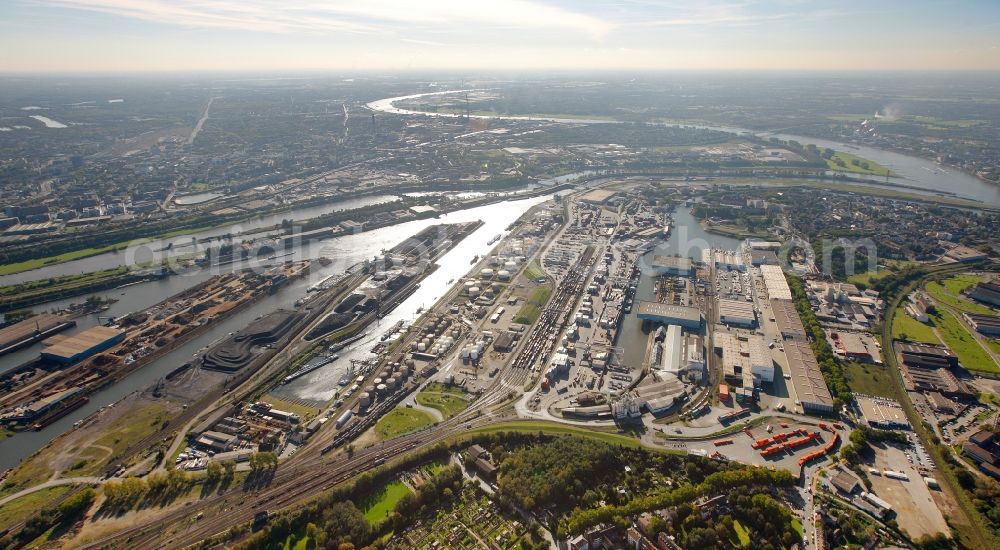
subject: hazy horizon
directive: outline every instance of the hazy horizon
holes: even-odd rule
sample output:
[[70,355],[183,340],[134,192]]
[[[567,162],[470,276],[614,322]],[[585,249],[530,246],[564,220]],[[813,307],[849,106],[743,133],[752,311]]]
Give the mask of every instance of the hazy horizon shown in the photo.
[[391,0],[356,2],[303,0],[214,0],[13,0],[0,7],[0,47],[10,54],[0,60],[0,73],[256,72],[337,70],[348,71],[539,71],[543,70],[750,71],[1000,71],[1000,4],[993,2],[886,1],[873,5],[857,0],[848,0],[831,7],[793,0],[761,1],[721,0],[695,3],[634,1],[574,3],[562,0],[488,0],[469,3],[452,0],[432,0],[416,4]]

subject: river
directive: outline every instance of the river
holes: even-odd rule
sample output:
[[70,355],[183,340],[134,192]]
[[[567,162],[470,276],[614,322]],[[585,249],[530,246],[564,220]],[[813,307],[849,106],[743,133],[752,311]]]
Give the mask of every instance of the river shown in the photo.
[[[399,195],[383,194],[347,199],[316,206],[302,208],[250,218],[235,224],[218,227],[186,235],[151,241],[124,251],[110,252],[0,277],[0,285],[8,285],[51,277],[91,272],[103,269],[148,262],[153,260],[192,254],[203,250],[205,244],[196,244],[192,247],[192,241],[249,231],[278,225],[285,219],[296,221],[308,219],[338,211],[355,209],[382,203],[400,201]],[[172,243],[173,247],[169,250],[163,250]]]
[[[759,132],[733,127],[662,123],[667,126],[701,128],[736,134],[750,134],[763,138],[776,137],[783,140],[794,140],[804,144],[812,144],[854,154],[876,162],[898,174],[905,184],[919,189],[902,188],[908,192],[935,194],[942,193],[982,202],[994,206],[1000,206],[1000,186],[991,184],[953,168],[944,168],[933,162],[925,159],[866,146],[842,143],[829,140],[779,133]],[[374,101],[366,104],[371,109],[394,114],[458,118],[466,115],[460,114],[415,111],[396,107],[396,102],[430,96],[459,93],[478,90],[450,90],[445,91],[408,95]],[[541,121],[563,123],[617,124],[622,122],[613,120],[503,115],[496,116],[480,115],[471,115],[472,118],[522,121]],[[875,177],[869,179],[874,183],[882,181]],[[851,173],[852,177],[863,177]]]

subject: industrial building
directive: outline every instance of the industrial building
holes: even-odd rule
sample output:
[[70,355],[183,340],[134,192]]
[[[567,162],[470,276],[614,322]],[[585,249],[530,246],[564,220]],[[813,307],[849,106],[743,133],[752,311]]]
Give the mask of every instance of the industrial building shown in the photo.
[[1000,285],[994,279],[993,281],[978,283],[969,293],[969,297],[975,300],[994,306],[1000,306]]
[[652,266],[657,275],[679,276],[690,277],[693,273],[693,263],[691,259],[680,257],[655,255],[653,259]]
[[903,429],[910,429],[910,424],[901,406],[897,401],[891,399],[855,394],[855,405],[865,423],[873,428],[886,430]]
[[896,342],[895,347],[900,354],[904,364],[911,366],[926,368],[953,368],[958,366],[958,357],[949,349],[942,346],[934,346],[920,343],[900,342]]
[[1000,317],[994,315],[990,315],[971,313],[963,313],[965,318],[974,329],[984,335],[993,337],[1000,336]]
[[638,318],[656,323],[668,325],[677,325],[689,330],[698,330],[701,326],[701,314],[699,309],[695,307],[682,306],[645,301],[641,301],[639,305],[637,314]]
[[712,265],[717,269],[731,271],[738,271],[742,272],[747,270],[742,254],[737,251],[731,250],[706,249],[702,251],[703,264]]
[[62,364],[73,364],[99,352],[107,349],[124,340],[125,332],[115,328],[100,326],[95,326],[71,336],[56,336],[46,340],[47,347],[40,352],[43,358],[53,360]]
[[783,339],[805,339],[806,335],[805,330],[794,304],[791,300],[777,299],[771,299],[770,302],[773,318]]
[[704,371],[705,361],[698,338],[683,336],[681,327],[677,325],[670,325],[666,332],[666,336],[663,342],[663,351],[660,366],[660,371],[677,375],[684,371],[691,370]]
[[745,389],[751,389],[763,382],[773,383],[774,377],[774,364],[767,347],[762,336],[755,334],[743,334],[726,331],[720,327],[714,334],[715,348],[721,351],[724,377],[728,380],[741,383]]
[[783,271],[780,266],[774,265],[761,265],[760,268],[762,276],[764,280],[766,290],[769,298],[783,300],[792,300],[791,291],[785,278]]
[[793,386],[803,411],[810,412],[833,413],[833,397],[824,379],[818,363],[808,342],[801,340],[785,341],[784,347]]
[[778,265],[779,261],[777,255],[772,250],[751,250],[750,254],[751,260],[751,264],[756,267],[764,265]]
[[753,303],[744,301],[728,299],[721,299],[717,301],[720,323],[727,325],[731,325],[746,328],[753,328],[756,324],[756,317]]
[[68,328],[75,326],[76,322],[59,315],[49,314],[39,314],[22,321],[15,323],[0,330],[0,355],[17,350]]
[[595,189],[580,197],[579,201],[597,205],[603,204],[605,203],[617,194],[617,191],[608,189]]
[[979,464],[980,470],[996,479],[1000,479],[1000,446],[997,442],[997,434],[986,430],[980,430],[970,436],[968,440],[963,444],[963,453],[974,461]]

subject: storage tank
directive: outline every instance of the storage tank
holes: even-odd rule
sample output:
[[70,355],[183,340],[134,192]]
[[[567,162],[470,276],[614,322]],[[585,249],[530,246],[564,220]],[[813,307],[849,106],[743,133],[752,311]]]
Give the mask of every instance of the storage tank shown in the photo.
[[370,394],[374,394],[376,389],[374,385],[370,385],[366,387],[365,388],[365,392]]
[[388,378],[386,381],[386,385],[390,388],[395,390],[398,386],[398,380],[395,378]]
[[373,385],[377,386],[383,383],[383,379],[379,377],[373,380]]
[[359,405],[363,408],[367,407],[371,402],[371,394],[367,392],[364,392],[359,395]]
[[513,260],[509,260],[504,263],[504,269],[508,271],[513,271],[516,267],[517,266],[516,262],[512,261]]
[[478,297],[480,293],[480,288],[477,286],[473,286],[468,289],[468,293],[470,297]]
[[417,344],[417,350],[422,353],[426,351],[427,347],[427,345],[423,342],[421,342]]
[[511,276],[511,272],[509,270],[503,269],[504,270],[500,270],[497,274],[497,278],[500,280],[510,280]]
[[384,384],[380,384],[376,386],[376,389],[377,393],[382,394],[386,393],[388,387]]
[[480,271],[482,277],[487,278],[492,278],[494,275],[494,270],[490,268],[485,268]]

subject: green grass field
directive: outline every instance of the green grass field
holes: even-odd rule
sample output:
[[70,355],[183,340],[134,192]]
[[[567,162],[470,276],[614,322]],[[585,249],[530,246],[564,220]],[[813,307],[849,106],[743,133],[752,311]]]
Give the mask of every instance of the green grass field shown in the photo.
[[844,370],[848,385],[853,392],[867,395],[897,399],[896,384],[892,378],[893,374],[887,371],[885,367],[879,365],[848,362]]
[[407,486],[397,479],[389,483],[370,495],[366,501],[362,503],[360,507],[369,523],[375,525],[386,519],[389,513],[394,509],[396,505],[410,490]]
[[986,314],[990,315],[995,313],[990,308],[967,299],[961,295],[963,291],[981,282],[982,278],[976,275],[960,274],[941,281],[930,281],[925,287],[928,294],[937,301],[965,312]]
[[[868,175],[887,176],[895,176],[888,168],[884,167],[873,161],[848,153],[839,151],[834,153],[833,157],[826,161],[829,169],[844,172],[859,173]],[[837,164],[838,159],[843,162],[843,166]],[[856,160],[858,165],[853,164]]]
[[939,308],[937,312],[932,315],[935,324],[945,343],[958,357],[960,363],[968,370],[994,374],[1000,373],[1000,368],[992,359],[978,342],[952,314]]
[[894,273],[898,270],[909,265],[916,265],[916,262],[892,260],[884,260],[877,270],[871,270],[855,274],[848,277],[848,282],[855,284],[860,283],[869,286],[875,281],[885,277]]
[[905,308],[901,307],[896,309],[893,321],[892,330],[892,335],[894,339],[906,339],[931,344],[938,344],[941,342],[934,333],[932,327],[914,319],[905,312]]
[[437,383],[432,383],[425,387],[425,389],[417,394],[415,398],[419,404],[436,409],[441,412],[444,418],[448,419],[469,407],[468,394],[460,388]]
[[545,275],[537,261],[533,259],[528,265],[525,269],[524,274],[525,277],[531,280],[537,280],[541,278],[545,277]]
[[547,285],[538,288],[533,291],[526,302],[518,311],[514,319],[515,322],[523,324],[530,324],[537,320],[542,308],[546,303],[551,295],[552,291],[551,286]]
[[419,429],[434,424],[434,419],[426,412],[408,408],[395,408],[380,419],[375,426],[375,430],[381,440],[387,440]]
[[49,503],[53,502],[71,489],[67,486],[57,486],[42,489],[14,500],[0,507],[0,530],[27,519],[31,514],[44,508]]

